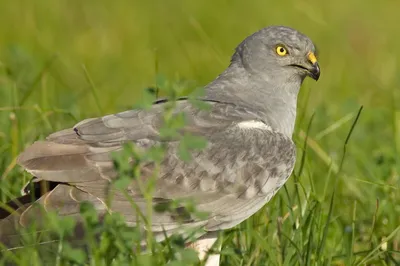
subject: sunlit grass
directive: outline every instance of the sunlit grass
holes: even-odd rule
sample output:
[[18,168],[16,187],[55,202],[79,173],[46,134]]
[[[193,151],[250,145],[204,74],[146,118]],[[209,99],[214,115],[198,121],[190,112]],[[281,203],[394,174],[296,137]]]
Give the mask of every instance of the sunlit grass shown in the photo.
[[[390,265],[399,260],[400,192],[399,136],[400,84],[398,63],[400,42],[397,20],[400,5],[397,1],[374,2],[340,0],[335,2],[307,1],[270,2],[258,0],[250,1],[113,1],[39,1],[0,1],[0,201],[5,202],[14,195],[18,195],[21,187],[30,177],[15,164],[16,156],[29,144],[46,136],[53,131],[71,126],[82,119],[120,111],[130,108],[142,98],[141,90],[154,85],[158,73],[173,81],[181,79],[189,80],[198,85],[205,85],[226,67],[234,48],[244,37],[265,26],[272,24],[283,24],[297,28],[312,38],[318,47],[322,73],[319,83],[307,80],[299,97],[298,120],[294,137],[299,155],[295,171],[288,183],[268,205],[251,219],[220,237],[224,265],[363,265],[367,264]],[[365,106],[346,145],[346,154],[342,163],[344,145],[361,106]],[[34,249],[28,249],[34,261]]]

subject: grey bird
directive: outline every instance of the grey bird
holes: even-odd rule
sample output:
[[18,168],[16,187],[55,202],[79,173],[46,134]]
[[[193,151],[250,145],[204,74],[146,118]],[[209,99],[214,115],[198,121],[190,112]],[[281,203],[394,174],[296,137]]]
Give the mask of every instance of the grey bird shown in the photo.
[[[203,219],[191,217],[181,224],[169,213],[153,213],[150,230],[156,235],[172,234],[186,227],[199,227],[205,231],[198,244],[192,244],[203,254],[215,239],[215,232],[234,227],[255,213],[269,201],[289,178],[295,164],[296,150],[292,138],[296,116],[297,96],[303,80],[308,76],[318,81],[320,70],[316,57],[316,49],[312,41],[306,36],[294,29],[282,26],[271,26],[262,29],[248,37],[238,45],[226,70],[205,87],[206,94],[201,100],[210,104],[210,110],[198,110],[185,98],[177,102],[176,112],[186,113],[187,121],[184,131],[204,137],[208,143],[205,149],[192,152],[192,161],[184,162],[177,157],[178,141],[174,140],[167,142],[167,153],[161,164],[153,196],[155,200],[193,199],[198,210],[208,213],[208,217]],[[160,130],[165,101],[154,104],[150,110],[131,110],[98,118],[84,120],[73,127],[52,134],[42,141],[38,141],[26,149],[18,158],[18,163],[34,176],[33,182],[49,181],[50,190],[44,193],[34,193],[34,198],[46,211],[55,210],[61,215],[79,218],[79,205],[83,200],[92,202],[100,215],[109,212],[120,212],[129,225],[136,226],[136,213],[127,198],[117,192],[110,210],[105,206],[106,196],[105,188],[117,175],[110,153],[121,149],[123,143],[130,142],[144,149],[160,143]],[[17,206],[16,201],[10,202],[9,207],[20,208],[11,215],[4,210],[0,214],[0,241],[10,248],[20,243],[8,232],[15,222],[22,228],[40,219],[40,211],[26,197],[19,199],[24,206]],[[133,182],[129,188],[129,194],[142,211],[146,214],[146,201]],[[143,173],[154,171],[153,165],[149,164],[142,169]],[[218,264],[218,256],[207,265]],[[206,239],[207,247],[199,247]]]

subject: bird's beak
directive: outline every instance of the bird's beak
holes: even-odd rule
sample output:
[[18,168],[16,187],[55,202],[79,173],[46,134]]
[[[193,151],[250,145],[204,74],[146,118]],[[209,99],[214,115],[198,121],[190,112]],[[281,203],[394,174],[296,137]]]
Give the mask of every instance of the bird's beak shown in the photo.
[[320,68],[318,63],[316,57],[313,52],[309,52],[307,55],[307,58],[308,60],[311,64],[312,65],[311,68],[308,68],[307,74],[312,78],[317,81],[319,79],[320,75]]

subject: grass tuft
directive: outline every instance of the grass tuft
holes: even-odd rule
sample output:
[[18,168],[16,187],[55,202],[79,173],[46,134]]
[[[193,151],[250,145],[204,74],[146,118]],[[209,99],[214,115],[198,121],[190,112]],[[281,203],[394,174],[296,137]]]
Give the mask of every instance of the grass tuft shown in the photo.
[[[234,47],[246,36],[266,25],[282,24],[294,27],[309,35],[318,46],[322,74],[318,84],[307,79],[299,96],[298,119],[294,136],[298,149],[298,158],[295,173],[269,204],[245,222],[220,235],[222,265],[400,265],[400,211],[399,176],[400,124],[398,63],[400,40],[396,21],[400,5],[399,1],[373,2],[340,0],[330,3],[313,0],[309,2],[225,1],[132,1],[128,2],[90,1],[41,1],[0,1],[0,157],[0,202],[4,203],[14,196],[19,196],[21,187],[31,177],[16,165],[16,157],[29,144],[55,131],[72,126],[82,119],[121,111],[155,97],[153,93],[143,94],[143,88],[155,88],[155,94],[165,96],[166,92],[161,90],[165,84],[173,84],[185,93],[212,80],[227,66]],[[94,234],[86,240],[90,243],[88,254],[64,241],[58,241],[55,250],[43,250],[36,244],[37,236],[26,234],[27,249],[0,253],[0,265],[6,265],[6,260],[22,265],[199,265],[192,252],[183,249],[183,238],[171,238],[163,245],[157,244],[151,235],[146,237],[154,256],[137,249],[138,257],[126,250],[138,236],[126,227],[120,216],[110,216],[102,226],[91,220],[90,209],[81,210],[87,219],[86,225]],[[48,222],[67,238],[72,224],[52,217]],[[184,149],[202,147],[202,141],[194,142],[189,135],[182,147],[182,157],[188,156]],[[98,229],[104,233],[100,240],[93,237]],[[43,261],[43,255],[53,259],[49,262]],[[189,80],[185,84],[174,80]],[[40,237],[47,237],[44,231]]]

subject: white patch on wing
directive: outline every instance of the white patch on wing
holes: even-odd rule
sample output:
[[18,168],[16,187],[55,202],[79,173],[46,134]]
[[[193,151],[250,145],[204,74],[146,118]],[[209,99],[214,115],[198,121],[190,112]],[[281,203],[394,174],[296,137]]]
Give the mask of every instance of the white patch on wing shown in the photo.
[[250,120],[248,121],[244,121],[237,124],[239,128],[244,129],[258,129],[267,130],[271,131],[272,129],[271,127],[264,123],[260,121],[254,120]]

